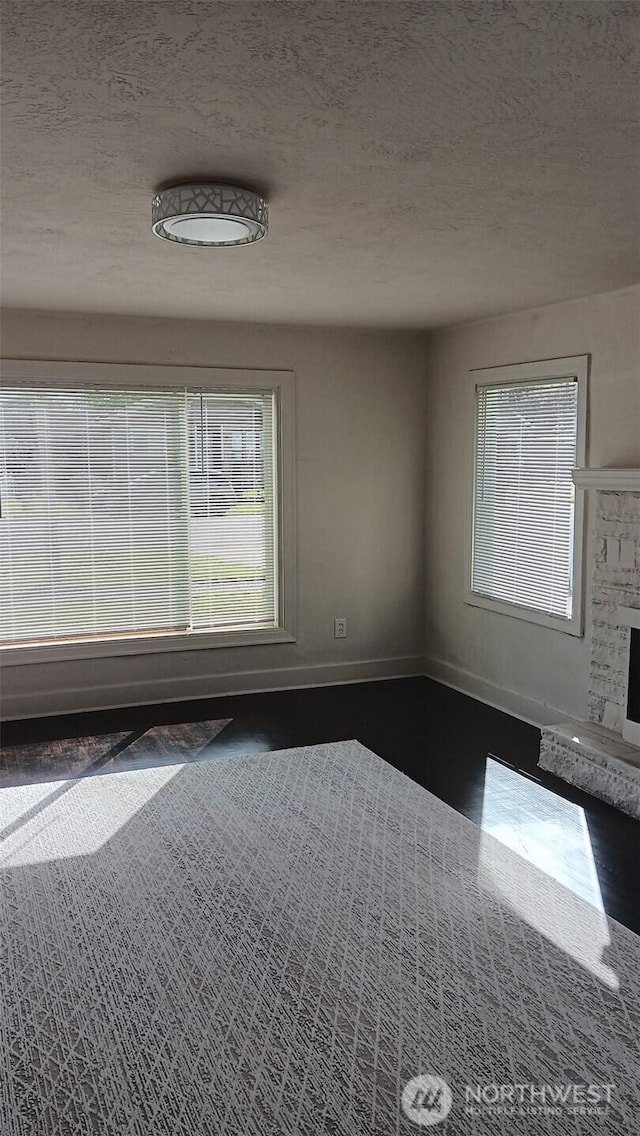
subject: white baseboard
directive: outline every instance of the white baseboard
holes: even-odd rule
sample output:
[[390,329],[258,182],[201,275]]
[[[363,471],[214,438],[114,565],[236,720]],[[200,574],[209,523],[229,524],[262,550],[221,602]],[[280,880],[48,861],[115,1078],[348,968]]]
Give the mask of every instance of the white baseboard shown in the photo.
[[545,705],[516,692],[498,686],[470,672],[435,658],[416,656],[329,664],[318,664],[279,669],[175,677],[159,680],[140,680],[133,683],[75,688],[53,691],[33,690],[4,699],[2,718],[7,721],[12,720],[208,698],[375,681],[423,675],[537,727],[555,723],[567,717],[566,713]]
[[470,672],[438,659],[427,656],[424,661],[424,675],[438,682],[539,728],[566,719],[566,713],[511,690],[497,685]]
[[142,680],[132,683],[49,691],[30,691],[4,700],[2,718],[6,721],[47,716],[216,697],[382,680],[423,675],[423,657],[417,656],[330,664],[319,664],[282,669],[190,676],[159,680]]

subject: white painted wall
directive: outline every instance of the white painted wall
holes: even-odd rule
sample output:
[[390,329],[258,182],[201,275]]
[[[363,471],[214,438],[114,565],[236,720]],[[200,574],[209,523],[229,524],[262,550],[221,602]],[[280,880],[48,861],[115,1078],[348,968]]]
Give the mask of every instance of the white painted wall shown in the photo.
[[[420,335],[276,327],[8,311],[3,316],[2,353],[4,357],[293,369],[297,377],[298,638],[294,644],[173,653],[44,665],[2,667],[3,715],[7,717],[329,681],[420,672],[423,647],[424,575],[424,442],[425,338]],[[333,616],[347,616],[350,634],[346,640],[333,640]]]
[[[467,488],[470,471],[474,378],[469,369],[588,353],[592,354],[589,397],[588,464],[595,467],[640,467],[640,287],[636,287],[431,333],[428,359],[426,549],[426,672],[537,721],[553,721],[564,715],[586,717],[589,667],[589,612],[587,608],[587,638],[581,639],[464,604],[464,546],[467,521]],[[592,542],[589,534],[587,563]]]

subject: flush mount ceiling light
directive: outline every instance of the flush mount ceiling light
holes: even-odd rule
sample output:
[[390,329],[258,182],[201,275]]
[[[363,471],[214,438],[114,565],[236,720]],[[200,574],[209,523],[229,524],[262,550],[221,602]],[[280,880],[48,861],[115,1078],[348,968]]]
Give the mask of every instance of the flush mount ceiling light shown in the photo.
[[268,230],[268,205],[263,197],[252,191],[238,186],[209,183],[188,183],[174,186],[158,191],[152,202],[152,231],[163,239],[197,247],[229,247],[254,243],[266,235]]

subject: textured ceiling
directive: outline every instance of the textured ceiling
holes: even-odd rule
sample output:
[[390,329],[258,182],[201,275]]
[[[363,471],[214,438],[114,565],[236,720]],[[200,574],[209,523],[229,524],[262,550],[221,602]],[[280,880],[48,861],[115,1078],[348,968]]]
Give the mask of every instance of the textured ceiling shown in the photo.
[[[264,2],[5,0],[2,5],[3,97],[3,279],[5,306],[287,322],[428,327],[622,287],[639,280],[638,4],[576,0],[480,2]],[[271,204],[271,234],[255,246],[223,250],[191,249],[159,241],[150,232],[150,201],[157,184],[209,175],[266,189]]]

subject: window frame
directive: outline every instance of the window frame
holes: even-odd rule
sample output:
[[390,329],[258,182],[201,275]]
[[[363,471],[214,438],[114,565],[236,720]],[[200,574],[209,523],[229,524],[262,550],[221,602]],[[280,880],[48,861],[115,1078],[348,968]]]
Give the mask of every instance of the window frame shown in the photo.
[[471,436],[468,450],[471,462],[467,477],[467,505],[465,539],[465,604],[579,637],[584,636],[584,553],[585,531],[585,492],[576,485],[575,490],[573,545],[573,609],[571,619],[566,619],[517,604],[487,597],[473,591],[472,584],[478,430],[477,392],[479,387],[530,382],[548,382],[570,378],[575,379],[578,388],[577,405],[576,468],[584,468],[587,463],[587,394],[590,356],[586,354],[522,363],[501,365],[496,367],[471,369],[469,373],[473,376],[471,415]]
[[210,629],[100,638],[74,642],[53,642],[49,644],[12,644],[1,647],[3,666],[174,652],[296,642],[295,411],[295,373],[289,370],[230,368],[48,360],[42,361],[3,359],[1,365],[3,384],[28,387],[87,386],[98,385],[116,390],[134,387],[183,387],[207,390],[265,390],[274,392],[276,405],[274,440],[276,444],[277,572],[278,624],[275,628],[214,631]]

